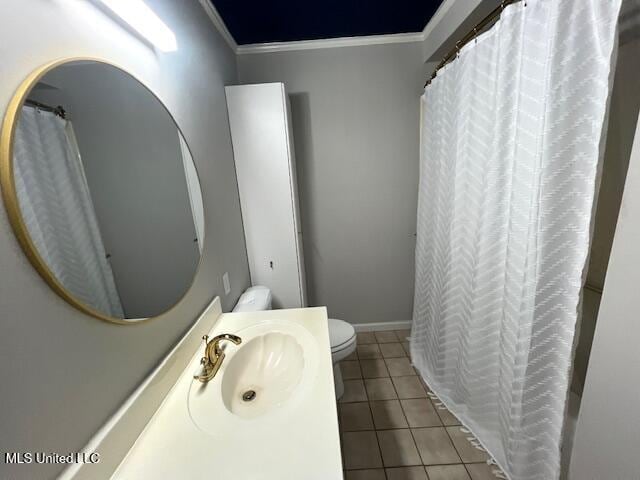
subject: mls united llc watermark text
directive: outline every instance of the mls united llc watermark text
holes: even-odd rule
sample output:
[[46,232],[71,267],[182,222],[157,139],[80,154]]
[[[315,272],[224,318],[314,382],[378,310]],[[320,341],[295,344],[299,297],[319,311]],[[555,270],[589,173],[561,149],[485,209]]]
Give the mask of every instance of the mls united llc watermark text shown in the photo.
[[3,457],[5,464],[76,464],[80,463],[87,464],[94,464],[100,462],[100,454],[96,452],[73,452],[64,454],[47,452],[5,452]]

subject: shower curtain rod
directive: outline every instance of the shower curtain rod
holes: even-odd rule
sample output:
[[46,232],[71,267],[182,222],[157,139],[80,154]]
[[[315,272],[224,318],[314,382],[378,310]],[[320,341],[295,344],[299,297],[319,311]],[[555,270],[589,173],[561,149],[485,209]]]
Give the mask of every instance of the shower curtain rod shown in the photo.
[[60,106],[53,107],[33,100],[27,99],[25,102],[25,104],[36,108],[45,111],[50,112],[66,120],[66,112],[63,107],[59,105]]
[[523,1],[526,7],[526,0],[504,0],[493,10],[477,24],[473,28],[473,29],[457,42],[454,47],[443,59],[437,66],[433,73],[427,82],[425,83],[424,88],[428,86],[437,75],[436,73],[456,57],[462,47],[474,39],[489,25],[495,20],[498,19],[505,7],[512,4]]

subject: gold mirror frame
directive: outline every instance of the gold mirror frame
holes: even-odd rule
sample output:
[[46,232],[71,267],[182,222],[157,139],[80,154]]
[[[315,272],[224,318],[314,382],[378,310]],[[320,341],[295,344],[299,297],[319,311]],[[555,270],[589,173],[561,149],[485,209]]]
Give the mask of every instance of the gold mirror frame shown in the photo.
[[[151,93],[165,109],[173,121],[179,133],[184,137],[174,117],[162,101],[146,84],[123,68],[117,65],[99,58],[85,57],[70,57],[53,61],[43,65],[30,73],[20,85],[9,102],[0,130],[0,184],[3,200],[8,217],[13,230],[23,251],[35,269],[52,290],[72,306],[86,314],[104,321],[122,325],[133,325],[143,323],[165,315],[176,307],[188,294],[199,272],[202,262],[201,254],[191,283],[182,296],[172,307],[159,315],[145,318],[128,320],[109,316],[80,301],[69,292],[59,281],[41,256],[32,240],[20,209],[15,182],[13,163],[13,143],[16,127],[20,119],[21,109],[33,87],[49,72],[57,67],[68,63],[82,61],[92,61],[116,68],[128,75],[139,83]],[[194,167],[201,187],[200,178],[194,161]]]

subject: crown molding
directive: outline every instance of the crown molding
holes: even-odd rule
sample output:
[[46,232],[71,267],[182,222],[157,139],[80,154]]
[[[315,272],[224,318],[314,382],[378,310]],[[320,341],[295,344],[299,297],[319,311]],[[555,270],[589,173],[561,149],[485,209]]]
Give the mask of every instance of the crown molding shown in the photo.
[[237,54],[238,46],[219,13],[211,1],[207,0],[198,0],[200,4],[205,11],[210,20],[214,26],[227,43],[233,52]]
[[436,11],[429,20],[422,31],[422,40],[425,41],[426,39],[433,30],[437,24],[441,21],[456,0],[444,0],[440,5]]
[[305,50],[372,45],[420,42],[424,39],[421,32],[415,33],[408,33],[351,37],[345,37],[325,39],[284,42],[263,43],[244,45],[238,46],[236,53],[240,55]]
[[[231,49],[237,55],[267,53],[304,50],[308,50],[358,46],[424,42],[431,21],[425,27],[422,32],[376,35],[360,36],[298,41],[261,43],[242,45],[238,45],[214,5],[210,0],[198,0],[212,23]],[[451,3],[447,0],[440,7],[434,16],[442,15],[443,5]]]

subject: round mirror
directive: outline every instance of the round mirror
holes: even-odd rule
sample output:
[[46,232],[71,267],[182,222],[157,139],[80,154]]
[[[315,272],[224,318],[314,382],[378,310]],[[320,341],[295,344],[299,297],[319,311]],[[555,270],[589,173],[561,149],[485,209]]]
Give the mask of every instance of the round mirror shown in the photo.
[[30,76],[20,88],[9,106],[2,130],[0,179],[5,203],[13,228],[27,256],[43,278],[57,293],[74,306],[96,317],[121,323],[156,316],[168,310],[183,297],[191,285],[199,263],[204,230],[202,198],[197,173],[188,148],[174,120],[159,99],[141,83],[124,71],[106,63],[82,60],[58,63],[44,67]]

